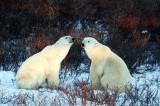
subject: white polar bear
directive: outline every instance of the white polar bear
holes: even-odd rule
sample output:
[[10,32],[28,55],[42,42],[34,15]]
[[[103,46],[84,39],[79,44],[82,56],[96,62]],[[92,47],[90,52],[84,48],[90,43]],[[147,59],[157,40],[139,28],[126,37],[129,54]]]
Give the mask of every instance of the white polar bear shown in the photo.
[[42,83],[46,81],[49,88],[53,88],[58,87],[59,83],[59,72],[61,63],[68,53],[71,46],[74,42],[74,38],[73,38],[70,36],[63,36],[65,37],[61,37],[55,44],[45,47],[41,52],[35,54],[29,58],[22,64],[17,73],[16,78],[17,87],[20,89],[38,89],[42,84]]
[[120,92],[124,92],[131,89],[132,82],[132,78],[126,65],[124,61],[117,55],[110,50],[110,48],[100,43],[95,39],[90,37],[87,37],[83,39],[82,44],[81,46],[84,48],[88,56],[91,60],[90,72],[90,76],[92,87],[95,89],[103,87],[103,88],[107,88],[111,90],[117,90]]

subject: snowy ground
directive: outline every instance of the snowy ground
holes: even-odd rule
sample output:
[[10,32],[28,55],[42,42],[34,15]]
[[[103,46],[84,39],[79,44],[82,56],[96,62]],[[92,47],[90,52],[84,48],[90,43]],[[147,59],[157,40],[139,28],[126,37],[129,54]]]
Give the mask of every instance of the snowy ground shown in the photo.
[[[1,70],[0,73],[0,106],[2,105],[6,106],[5,105],[10,106],[20,104],[26,104],[30,106],[34,106],[39,105],[39,106],[58,105],[70,105],[68,98],[64,93],[58,90],[52,90],[45,88],[43,88],[39,90],[19,90],[16,88],[15,77],[15,73],[11,71],[6,72],[6,71]],[[140,90],[143,89],[144,89],[144,83],[147,87],[147,85],[150,85],[149,88],[150,89],[156,93],[155,96],[159,98],[159,102],[160,100],[160,76],[160,68],[156,67],[153,72],[143,72],[143,71],[145,68],[145,66],[143,66],[138,69],[144,74],[133,74],[135,84]],[[68,85],[74,86],[74,84],[75,80],[80,81],[88,81],[88,74],[83,73],[83,74],[76,76],[69,76],[64,79],[63,80],[61,84],[64,88]],[[117,106],[121,105],[124,100],[122,100],[125,96],[125,94],[119,94],[120,98],[118,99],[116,104]],[[82,105],[82,100],[78,97],[76,97],[76,105]],[[128,100],[123,106],[127,106],[128,104],[132,102]],[[87,104],[90,105],[92,104],[88,100]],[[137,103],[137,105],[142,105],[139,103]],[[143,95],[145,95],[145,92],[143,92]],[[158,89],[158,93],[157,91]]]

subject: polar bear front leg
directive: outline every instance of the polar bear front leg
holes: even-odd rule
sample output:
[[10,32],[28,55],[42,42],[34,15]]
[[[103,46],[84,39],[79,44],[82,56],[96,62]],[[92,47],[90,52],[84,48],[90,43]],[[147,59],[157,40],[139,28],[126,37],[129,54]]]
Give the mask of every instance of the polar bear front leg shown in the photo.
[[49,88],[53,89],[58,88],[59,84],[59,75],[52,74],[48,76],[47,81],[48,88]]
[[[101,89],[102,88],[101,81],[101,77],[103,72],[103,63],[102,62],[104,61],[101,60],[99,61],[96,62],[98,63],[93,62],[91,63],[90,70],[90,76],[91,84],[93,89]],[[99,66],[99,62],[100,63],[102,66]]]
[[93,89],[97,89],[101,88],[100,78],[94,73],[91,72],[90,75],[91,85]]

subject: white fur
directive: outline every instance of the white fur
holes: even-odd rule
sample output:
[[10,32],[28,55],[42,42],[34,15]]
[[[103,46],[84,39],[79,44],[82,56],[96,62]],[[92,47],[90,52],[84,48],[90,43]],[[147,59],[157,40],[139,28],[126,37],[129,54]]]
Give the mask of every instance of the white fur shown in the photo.
[[61,38],[55,43],[55,44],[47,46],[40,52],[32,56],[25,61],[24,62],[19,69],[17,73],[16,78],[17,87],[20,89],[38,89],[42,84],[42,83],[46,81],[49,88],[53,88],[58,86],[59,84],[59,72],[61,63],[68,53],[70,48],[73,43],[72,38],[71,36],[65,36]]
[[120,57],[110,50],[110,48],[106,46],[101,44],[95,39],[90,37],[85,37],[82,43],[84,44],[84,48],[88,56],[91,60],[90,73],[90,78],[92,83],[92,87],[96,89],[102,87],[107,88],[111,90],[117,90],[120,92],[126,92],[124,91],[128,89],[128,90],[131,89],[132,78],[127,67],[125,63]]

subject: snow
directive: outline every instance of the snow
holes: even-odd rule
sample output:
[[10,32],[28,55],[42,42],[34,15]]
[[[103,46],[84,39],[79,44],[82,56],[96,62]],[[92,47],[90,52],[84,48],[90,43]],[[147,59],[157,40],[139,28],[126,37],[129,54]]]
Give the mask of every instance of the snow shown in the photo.
[[74,26],[74,28],[76,31],[80,31],[82,29],[82,25],[80,20],[76,22]]
[[0,71],[0,88],[4,88],[3,87],[7,88],[12,87],[12,88],[16,88],[15,83],[15,73],[11,71],[6,72],[8,71]]
[[[69,105],[66,94],[65,94],[61,91],[57,90],[53,90],[45,88],[42,88],[38,90],[27,90],[21,89],[19,90],[16,88],[15,73],[11,71],[0,71],[0,106],[3,104],[4,105],[5,103],[10,104],[10,105],[20,103],[21,105],[21,101],[17,101],[16,98],[17,100],[19,96],[18,96],[19,94],[21,98],[22,96],[22,99],[25,99],[27,106],[42,105],[42,106],[54,104],[57,102],[55,101],[59,102],[59,100],[61,105],[66,104],[67,105]],[[88,75],[87,74],[83,74],[76,76],[75,75],[71,77],[70,76],[68,72],[66,79],[67,77],[67,82],[65,79],[60,86],[66,86],[70,85],[73,86],[75,81],[75,80],[80,81],[82,81],[88,79]],[[79,104],[81,103],[81,99],[77,97],[76,99],[76,103]],[[26,98],[31,98],[29,99]],[[4,103],[1,103],[2,102]],[[42,103],[44,104],[41,104]]]
[[[68,100],[70,100],[69,99],[65,93],[59,90],[51,90],[46,88],[42,88],[38,90],[28,90],[20,89],[20,90],[16,88],[15,75],[15,73],[11,71],[7,71],[1,70],[0,73],[0,105],[4,105],[21,104],[26,104],[29,106],[39,105],[42,106],[55,104],[58,105],[71,105]],[[159,90],[157,91],[159,92],[155,95],[158,97],[160,97],[160,71],[160,67],[156,66],[153,70],[155,70],[151,72],[143,71],[145,69],[145,65],[138,68],[140,69],[141,74],[134,74],[132,75],[134,79],[135,85],[136,86],[140,89],[143,89],[145,83],[146,86],[149,85],[149,88],[153,91]],[[69,71],[67,75],[63,81],[62,81],[60,86],[67,87],[67,85],[74,86],[75,81],[79,82],[86,81],[89,83],[90,83],[88,78],[89,76],[89,74],[88,73],[84,73],[77,75],[72,75],[71,77]],[[125,93],[123,93],[119,95],[119,99],[117,101],[116,106],[119,106],[123,101],[124,96],[125,98]],[[81,100],[82,102],[81,98],[77,97],[75,101],[76,105],[82,105]],[[125,105],[123,106],[126,106],[130,104],[131,102],[129,99]],[[87,101],[87,104],[89,105],[93,104],[89,101]],[[82,63],[81,68],[85,68],[85,65],[83,64]],[[142,93],[144,94],[142,95],[147,95],[147,91],[146,91]],[[98,92],[102,92],[97,90],[97,91],[93,92],[96,94]],[[142,105],[139,103],[137,103],[138,106]],[[18,98],[21,97],[21,99]],[[16,96],[19,95],[21,96]]]
[[141,33],[143,34],[148,33],[148,30],[143,30]]
[[[141,97],[147,97],[147,94],[150,93],[154,96],[156,95],[157,98],[160,99],[160,68],[159,66],[153,67],[155,68],[151,69],[155,71],[143,71],[147,69],[144,69],[148,67],[148,63],[147,65],[143,65],[138,68],[139,72],[141,72],[141,74],[133,74],[134,86],[136,88],[138,88],[138,94],[143,96],[139,96]],[[120,98],[117,102],[117,106],[120,106],[118,105],[122,104],[123,99],[125,95],[124,93],[123,93],[119,95],[120,97]],[[127,104],[124,105],[126,106],[130,106],[128,105],[132,102],[130,101],[129,100]],[[137,103],[136,106],[140,106],[142,105],[141,103]],[[137,89],[133,89],[133,92],[137,91],[135,90]],[[142,100],[146,98],[140,98],[138,99],[142,99]],[[152,92],[147,91],[149,90]],[[153,105],[155,106],[158,104]]]
[[[34,100],[34,102],[30,101],[27,101],[27,103],[31,103],[29,105],[33,106],[33,102],[35,104],[37,104],[45,98],[45,99],[51,99],[53,97],[57,97],[55,96],[59,95],[55,90],[51,92],[53,93],[49,93],[49,91],[44,91],[43,89],[38,91],[39,90],[22,90],[24,89],[18,90],[16,87],[15,77],[15,73],[11,71],[0,71],[0,91],[1,99],[3,98],[5,100],[2,100],[5,104],[5,102],[8,104],[13,104],[12,100],[13,101],[15,102],[17,100],[13,100],[18,98],[15,98],[15,96],[21,94],[22,97],[26,98],[25,94],[26,95],[28,96],[26,97],[35,98],[35,101],[34,99],[30,99],[30,100]],[[7,101],[10,100],[10,97],[12,101]],[[49,101],[49,102],[51,101],[47,100],[45,101]],[[47,95],[47,98],[46,97]]]

